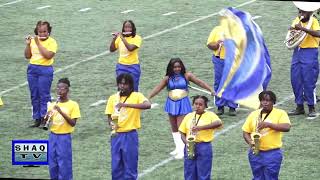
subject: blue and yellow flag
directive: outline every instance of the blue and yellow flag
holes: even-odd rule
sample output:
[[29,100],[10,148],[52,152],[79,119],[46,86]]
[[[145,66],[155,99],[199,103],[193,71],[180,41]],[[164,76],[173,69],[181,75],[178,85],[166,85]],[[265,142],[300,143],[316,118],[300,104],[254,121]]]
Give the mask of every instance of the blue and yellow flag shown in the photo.
[[228,8],[221,11],[220,12],[221,19],[220,24],[223,28],[224,42],[224,46],[226,51],[225,62],[223,73],[217,92],[217,96],[237,103],[247,107],[257,109],[260,105],[258,97],[259,93],[265,89],[266,89],[271,77],[270,57],[262,35],[262,33],[258,25],[253,20],[250,14],[246,12],[243,12],[233,8]]

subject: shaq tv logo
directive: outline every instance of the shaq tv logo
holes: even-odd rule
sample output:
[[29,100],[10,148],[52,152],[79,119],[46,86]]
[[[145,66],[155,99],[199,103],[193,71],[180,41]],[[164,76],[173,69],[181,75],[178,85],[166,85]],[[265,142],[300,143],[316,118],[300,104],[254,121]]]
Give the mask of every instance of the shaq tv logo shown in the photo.
[[48,140],[12,140],[12,165],[48,165]]

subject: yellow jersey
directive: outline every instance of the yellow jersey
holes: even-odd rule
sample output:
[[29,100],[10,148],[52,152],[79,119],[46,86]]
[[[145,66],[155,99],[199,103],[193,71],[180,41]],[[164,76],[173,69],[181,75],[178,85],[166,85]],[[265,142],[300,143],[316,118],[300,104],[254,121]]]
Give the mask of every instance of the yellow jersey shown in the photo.
[[[31,52],[32,55],[30,59],[30,64],[46,66],[49,66],[53,64],[54,60],[53,58],[49,59],[44,58],[41,54],[37,45],[34,39],[32,39],[30,44]],[[55,40],[51,37],[49,35],[48,39],[47,39],[43,41],[39,40],[40,44],[46,49],[51,52],[56,53],[57,51],[57,44]]]
[[[320,38],[316,37],[313,36],[307,33],[306,37],[303,40],[300,44],[299,47],[302,48],[318,48],[319,44]],[[301,25],[304,27],[306,27],[309,21],[310,21],[312,21],[311,30],[319,31],[320,29],[319,23],[317,19],[314,17],[310,17],[310,18],[308,22],[302,23],[301,21]],[[298,24],[300,20],[299,21],[299,17],[297,17],[293,22],[291,26],[294,27],[296,23],[297,24]]]
[[[265,150],[263,151],[279,148],[283,147],[282,146],[282,132],[277,131],[269,128],[265,128],[261,130],[260,131],[261,136],[260,143],[260,150]],[[287,123],[291,124],[289,118],[287,114],[284,110],[274,108],[264,121],[267,122],[275,124]],[[257,123],[260,115],[261,109],[259,109],[250,113],[250,114],[247,118],[242,128],[243,131],[252,134],[250,133],[256,132]],[[267,114],[262,114],[262,119],[264,119],[266,115]]]
[[[180,126],[179,127],[179,131],[185,134],[187,134],[186,135],[188,139],[188,134],[190,134],[190,132],[192,125],[192,120],[195,118],[196,121],[198,121],[197,126],[201,126],[208,125],[216,121],[220,121],[221,122],[220,118],[214,113],[209,111],[206,111],[201,115],[196,114],[196,112],[192,112],[186,115],[183,120]],[[196,142],[209,142],[213,141],[214,137],[214,129],[205,129],[207,130],[202,130],[197,132],[196,137]]]
[[[207,45],[209,45],[211,43],[215,43],[219,40],[224,40],[223,33],[223,31],[222,26],[216,26],[211,32],[209,36],[207,41]],[[220,51],[219,49],[215,50],[213,50],[213,52],[215,56],[219,56],[221,60],[222,59],[225,59],[225,49],[224,45],[222,45]]]
[[138,52],[142,42],[142,38],[138,35],[135,35],[135,37],[129,36],[131,37],[124,37],[129,44],[132,44],[138,47],[133,51],[130,52],[122,41],[120,37],[116,37],[118,38],[115,40],[115,45],[116,49],[119,49],[119,56],[118,63],[126,65],[139,64]]

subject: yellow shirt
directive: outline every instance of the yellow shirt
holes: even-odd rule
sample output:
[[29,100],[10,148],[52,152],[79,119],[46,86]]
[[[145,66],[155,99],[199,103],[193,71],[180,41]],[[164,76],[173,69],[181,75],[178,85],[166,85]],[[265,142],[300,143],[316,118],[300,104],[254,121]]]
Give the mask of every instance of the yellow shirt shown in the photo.
[[[224,40],[223,33],[223,31],[222,26],[216,26],[211,32],[209,36],[207,41],[207,45],[211,43],[215,43],[219,40]],[[213,51],[214,55],[216,56],[220,56],[221,59],[224,59],[225,57],[225,48],[223,44],[220,51],[220,52],[219,54],[219,49]]]
[[[32,39],[30,44],[31,52],[32,55],[30,60],[30,64],[46,66],[49,66],[53,64],[54,60],[53,58],[49,59],[45,59],[40,53],[37,45],[36,44],[34,39]],[[39,40],[40,44],[46,48],[47,50],[52,52],[55,53],[57,52],[57,44],[55,40],[49,36],[48,39],[47,39],[44,41]]]
[[0,106],[4,105],[3,104],[3,102],[0,96]]
[[[261,133],[260,146],[260,150],[265,150],[263,151],[279,148],[283,147],[282,146],[282,132],[276,131],[272,129],[268,128],[264,128],[258,133]],[[289,118],[287,114],[284,110],[273,108],[273,109],[269,115],[269,116],[263,121],[272,123],[274,124],[287,123],[291,124]],[[261,109],[260,109],[253,111],[247,118],[242,128],[243,131],[248,133],[252,133],[256,131],[257,122],[260,115]],[[265,118],[266,114],[262,114],[262,120]]]
[[138,47],[138,48],[133,51],[130,52],[126,47],[119,36],[115,42],[115,46],[118,50],[119,48],[119,58],[118,63],[126,65],[139,64],[138,52],[142,42],[142,38],[138,35],[135,35],[134,39],[132,36],[128,37],[124,37],[129,44],[132,44]]
[[[319,44],[320,38],[315,37],[307,33],[306,37],[304,39],[300,44],[299,47],[302,48],[318,48]],[[310,17],[310,19],[312,22],[311,28],[309,29],[319,31],[320,29],[319,23],[317,19],[314,17]],[[300,22],[298,16],[293,22],[291,26],[293,27]],[[308,22],[304,23],[301,23],[303,27],[306,27],[308,23]]]
[[[55,111],[52,117],[52,124],[50,129],[51,131],[52,132],[56,134],[64,134],[71,133],[74,131],[74,127],[73,127],[65,120],[61,114],[56,111]],[[58,105],[62,111],[72,119],[77,119],[81,117],[80,112],[79,106],[77,102],[70,100],[66,101],[68,102],[58,102],[57,106]],[[50,103],[48,108],[48,112],[52,109],[55,104],[56,103]]]
[[[141,125],[140,119],[141,109],[132,108],[126,107],[122,107],[120,110],[120,114],[118,118],[118,127],[117,132],[128,132],[135,129],[140,129]],[[120,102],[124,102],[127,97],[127,99],[125,103],[128,104],[140,104],[146,101],[148,101],[147,99],[142,93],[138,92],[132,92],[129,97],[123,96],[120,98]],[[114,107],[119,103],[118,100],[118,93],[113,95],[109,97],[105,111],[105,115],[110,115],[114,113]]]
[[[206,111],[201,115],[200,120],[199,117],[200,115],[197,114],[196,117],[196,121],[197,121],[199,118],[197,126],[201,126],[208,125],[216,121],[221,121],[218,116],[214,113],[209,111]],[[180,126],[179,127],[179,131],[185,134],[187,134],[186,135],[188,139],[188,134],[190,134],[190,128],[195,115],[195,112],[191,112],[185,116]],[[196,137],[196,142],[209,142],[213,141],[214,137],[213,135],[214,133],[214,129],[205,129],[207,130],[202,130],[197,132]]]

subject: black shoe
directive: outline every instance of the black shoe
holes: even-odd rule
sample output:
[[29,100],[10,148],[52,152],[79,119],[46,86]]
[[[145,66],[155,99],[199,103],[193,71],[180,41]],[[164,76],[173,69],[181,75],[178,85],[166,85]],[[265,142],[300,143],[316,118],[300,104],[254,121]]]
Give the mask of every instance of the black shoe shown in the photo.
[[41,123],[41,121],[40,120],[35,120],[34,124],[30,126],[28,126],[32,128],[39,127]]
[[230,106],[229,110],[229,114],[227,115],[232,116],[236,116],[236,109],[235,108],[231,108]]
[[315,109],[313,105],[309,105],[309,110],[308,117],[316,117],[317,116],[317,112],[316,114]]
[[288,112],[289,117],[290,116],[295,115],[300,115],[305,114],[305,111],[303,105],[297,105],[296,109]]
[[224,107],[218,107],[218,110],[216,114],[219,115],[223,115],[224,113]]

